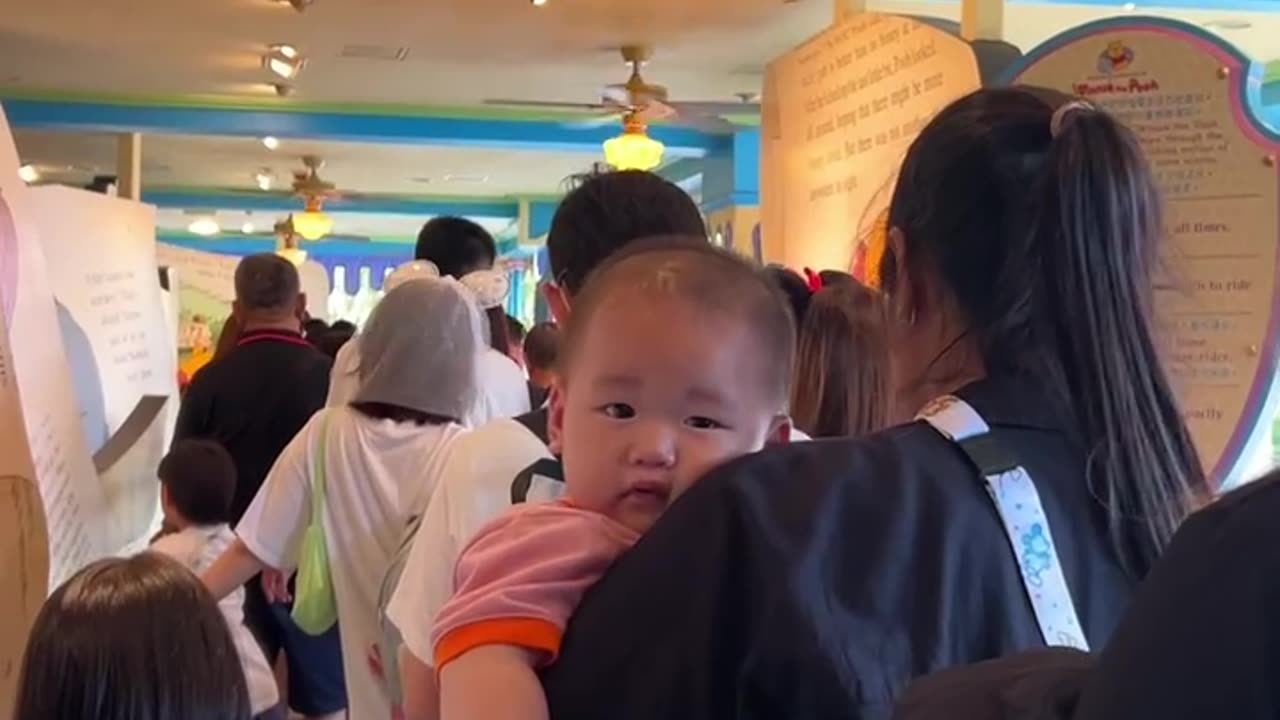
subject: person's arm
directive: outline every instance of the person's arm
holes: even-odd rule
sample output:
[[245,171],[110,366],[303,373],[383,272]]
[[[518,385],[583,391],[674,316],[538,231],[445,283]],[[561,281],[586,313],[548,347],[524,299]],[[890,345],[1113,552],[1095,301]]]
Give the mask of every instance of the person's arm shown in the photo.
[[638,536],[632,531],[596,513],[559,503],[518,506],[483,530],[462,553],[456,571],[456,593],[438,614],[433,631],[434,665],[440,672],[441,720],[547,718],[547,707],[535,670],[555,659],[564,627],[583,594]]
[[467,720],[478,718],[489,720],[549,720],[546,699],[534,668],[539,654],[520,647],[505,645],[487,645],[472,650],[445,665],[440,675],[440,720]]
[[403,695],[403,710],[405,720],[440,720],[441,715],[439,687],[434,670],[431,666],[419,659],[415,653],[403,644],[399,650],[399,661],[401,684]]
[[242,540],[236,539],[201,577],[202,581],[216,599],[221,600],[243,585],[267,566],[249,550]]

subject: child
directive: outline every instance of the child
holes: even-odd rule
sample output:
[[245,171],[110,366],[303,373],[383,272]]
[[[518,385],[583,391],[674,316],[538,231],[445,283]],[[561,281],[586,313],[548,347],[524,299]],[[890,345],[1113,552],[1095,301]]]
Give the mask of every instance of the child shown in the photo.
[[563,456],[567,492],[563,501],[519,506],[480,532],[460,557],[455,576],[455,594],[436,619],[433,635],[435,665],[441,681],[441,707],[444,720],[547,717],[546,703],[534,671],[555,659],[564,628],[585,590],[656,521],[666,508],[714,465],[788,438],[787,399],[795,345],[793,321],[780,296],[760,273],[740,259],[712,248],[703,240],[671,239],[644,242],[624,251],[598,269],[575,302],[561,352],[561,379],[551,400],[552,447]]
[[244,677],[231,635],[214,602],[196,577],[174,560],[154,553],[143,553],[134,557],[104,559],[85,567],[55,590],[44,604],[28,637],[12,719],[16,720],[250,720]]
[[[174,532],[159,539],[151,546],[151,550],[173,558],[197,574],[206,570],[236,538],[228,525],[236,482],[236,469],[227,451],[217,443],[203,440],[181,440],[159,464],[158,474],[161,484],[161,503],[165,522]],[[247,685],[252,710],[258,720],[284,718],[273,673],[261,649],[243,621],[243,589],[238,588],[218,603],[237,649]]]

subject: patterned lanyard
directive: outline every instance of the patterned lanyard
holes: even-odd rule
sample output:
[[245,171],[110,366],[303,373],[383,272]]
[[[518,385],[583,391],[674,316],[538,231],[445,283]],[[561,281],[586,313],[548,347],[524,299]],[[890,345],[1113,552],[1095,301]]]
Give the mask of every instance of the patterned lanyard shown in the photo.
[[944,396],[928,404],[918,416],[945,437],[958,445],[984,476],[986,487],[999,515],[1016,559],[1026,593],[1046,644],[1052,646],[1067,646],[1088,652],[1089,646],[1079,622],[1043,507],[1034,482],[1025,469],[1004,452],[995,441],[986,422],[971,405],[954,396]]

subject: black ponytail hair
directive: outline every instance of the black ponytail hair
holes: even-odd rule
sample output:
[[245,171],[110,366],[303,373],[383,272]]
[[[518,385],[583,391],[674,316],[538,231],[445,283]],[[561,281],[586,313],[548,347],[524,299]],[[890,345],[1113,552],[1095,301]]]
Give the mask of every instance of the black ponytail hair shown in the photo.
[[890,248],[881,266],[882,288],[891,295],[898,283],[918,283],[931,274],[946,286],[978,342],[988,374],[1037,377],[1072,418],[1088,455],[1086,481],[1107,509],[1115,550],[1133,573],[1142,575],[1207,488],[1203,470],[1158,354],[1152,325],[1153,274],[1163,230],[1160,197],[1134,134],[1106,113],[1080,103],[1064,109],[1051,133],[1055,112],[1073,99],[1041,88],[982,89],[945,108],[917,137],[903,165],[890,209],[890,226],[902,231],[908,259],[902,268]]

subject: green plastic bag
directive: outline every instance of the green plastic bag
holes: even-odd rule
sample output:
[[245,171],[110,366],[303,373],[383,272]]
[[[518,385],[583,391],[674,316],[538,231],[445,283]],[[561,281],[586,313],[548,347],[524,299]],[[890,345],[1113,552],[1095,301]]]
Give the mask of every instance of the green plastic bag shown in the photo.
[[337,609],[322,520],[324,515],[326,484],[326,446],[329,424],[329,419],[327,414],[323,421],[313,463],[314,475],[312,486],[312,509],[310,522],[305,532],[300,550],[299,565],[295,581],[294,603],[291,615],[295,623],[303,632],[313,636],[321,635],[337,623]]

